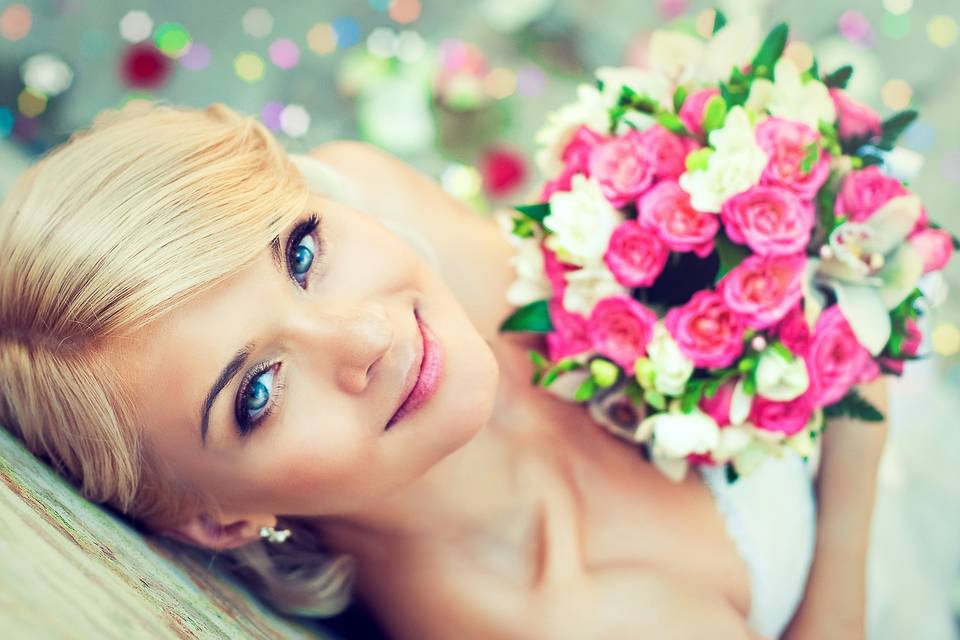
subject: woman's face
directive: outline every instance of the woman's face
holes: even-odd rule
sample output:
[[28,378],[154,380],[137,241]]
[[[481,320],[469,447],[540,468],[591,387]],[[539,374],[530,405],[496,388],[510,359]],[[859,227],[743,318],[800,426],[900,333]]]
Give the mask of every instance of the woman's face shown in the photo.
[[[148,446],[167,462],[175,474],[212,496],[224,510],[225,520],[259,514],[310,516],[351,513],[413,480],[470,439],[490,418],[498,370],[491,352],[449,290],[418,254],[367,215],[313,194],[302,217],[250,265],[122,342],[115,357],[143,420]],[[429,380],[432,360],[439,359],[439,375],[426,401],[391,424],[392,418],[416,380]],[[311,231],[310,214],[320,223]]]

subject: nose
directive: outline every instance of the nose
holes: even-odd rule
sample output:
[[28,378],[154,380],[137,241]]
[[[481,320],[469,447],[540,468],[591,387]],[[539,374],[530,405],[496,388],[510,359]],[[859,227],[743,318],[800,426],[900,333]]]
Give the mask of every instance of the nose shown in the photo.
[[301,312],[300,320],[296,323],[298,336],[304,340],[305,351],[311,363],[332,366],[335,383],[344,391],[353,394],[361,393],[367,388],[377,365],[390,349],[394,339],[394,328],[385,306],[375,301],[347,301],[335,302],[326,300],[323,311],[312,309],[308,312]]

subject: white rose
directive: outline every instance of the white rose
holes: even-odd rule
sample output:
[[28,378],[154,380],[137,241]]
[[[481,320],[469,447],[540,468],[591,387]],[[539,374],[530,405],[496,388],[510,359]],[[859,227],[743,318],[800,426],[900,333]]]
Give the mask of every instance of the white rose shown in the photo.
[[594,87],[587,84],[583,84],[578,87],[578,100],[547,115],[545,126],[536,134],[535,141],[542,147],[536,154],[536,162],[539,169],[547,176],[556,176],[563,168],[562,153],[578,128],[583,125],[601,134],[606,134],[610,127],[609,109],[613,106],[607,97]]
[[682,395],[686,384],[694,369],[694,362],[684,355],[662,322],[657,322],[654,327],[652,338],[647,347],[647,353],[655,371],[654,385],[655,389],[664,395],[675,396]]
[[704,51],[707,45],[700,39],[691,35],[671,30],[655,30],[649,40],[648,61],[651,67],[677,84],[684,84],[691,80],[694,70],[699,67],[703,59]]
[[556,191],[549,200],[551,213],[544,218],[543,225],[553,233],[546,240],[547,247],[555,252],[562,261],[578,265],[591,265],[601,263],[613,231],[624,219],[623,215],[613,208],[601,191],[599,185],[581,174],[573,176],[570,191]]
[[774,65],[774,82],[762,78],[754,81],[746,105],[755,111],[767,110],[774,116],[805,123],[816,131],[821,120],[833,124],[836,119],[835,106],[827,88],[823,83],[812,79],[804,82],[799,69],[787,58],[782,58]]
[[710,132],[710,142],[716,151],[710,156],[706,169],[685,172],[679,179],[680,186],[690,194],[692,207],[698,211],[715,213],[720,211],[723,204],[729,197],[746,190],[757,184],[768,160],[768,156],[756,141],[753,127],[743,108],[738,106],[731,109],[722,128]]
[[804,360],[796,357],[791,360],[786,359],[780,352],[773,348],[767,348],[761,355],[756,371],[756,384],[757,394],[765,398],[780,402],[787,402],[795,399],[803,394],[809,388],[809,379],[807,370]]
[[693,74],[693,79],[703,84],[712,84],[729,79],[733,67],[739,68],[749,63],[759,48],[762,34],[760,20],[755,14],[741,19],[733,19],[708,41],[698,65]]
[[729,412],[729,418],[732,425],[741,425],[746,423],[751,413],[753,400],[752,396],[746,393],[743,377],[735,384],[731,400]]
[[610,108],[615,106],[625,85],[639,95],[647,97],[655,101],[664,109],[672,110],[672,90],[670,82],[661,74],[650,70],[633,67],[601,67],[596,72],[596,76],[603,84],[602,92]]
[[[691,454],[705,454],[716,448],[719,442],[719,427],[713,419],[698,409],[695,409],[689,413],[674,411],[656,414],[648,418],[644,422],[651,421],[656,448],[666,457],[677,459],[685,458]],[[642,425],[640,431],[644,431]]]
[[714,461],[721,463],[728,461],[745,449],[752,442],[754,428],[744,425],[731,425],[720,430],[718,446],[712,454]]
[[564,291],[563,306],[567,311],[589,316],[593,309],[600,300],[607,297],[628,293],[627,289],[618,283],[613,275],[605,265],[601,263],[566,272],[565,277],[567,285]]
[[517,244],[517,249],[510,261],[516,272],[517,278],[508,289],[506,296],[512,306],[523,306],[532,302],[549,298],[552,294],[552,289],[545,272],[543,255],[538,242],[535,238]]

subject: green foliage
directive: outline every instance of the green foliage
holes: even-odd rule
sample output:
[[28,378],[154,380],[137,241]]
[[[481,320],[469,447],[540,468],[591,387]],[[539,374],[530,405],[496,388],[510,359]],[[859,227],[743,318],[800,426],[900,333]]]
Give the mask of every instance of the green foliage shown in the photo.
[[542,387],[548,387],[562,374],[582,367],[582,364],[571,358],[560,360],[560,361],[550,368],[544,371],[542,377],[539,383]]
[[732,242],[725,234],[721,232],[715,238],[715,245],[720,261],[720,266],[715,280],[718,282],[730,271],[751,254],[747,247]]
[[704,379],[692,379],[687,382],[686,388],[681,398],[681,410],[685,413],[690,413],[699,403],[704,393],[705,387],[708,381]]
[[905,110],[893,115],[882,123],[882,133],[880,141],[876,143],[877,147],[884,150],[890,150],[894,148],[897,140],[904,131],[915,121],[918,116],[918,112],[914,110]]
[[502,332],[518,332],[547,333],[553,330],[553,326],[549,313],[547,300],[539,300],[519,308],[504,321],[498,329]]
[[665,110],[659,112],[656,116],[657,122],[666,129],[677,134],[687,136],[693,136],[686,128],[682,120],[675,114]]
[[678,85],[673,95],[672,101],[675,113],[679,113],[688,95],[688,91],[684,85]]
[[550,214],[550,205],[547,203],[537,203],[535,204],[515,206],[514,209],[529,219],[541,224],[545,217]]
[[512,218],[513,227],[512,230],[513,235],[525,239],[534,237],[536,232],[536,222],[530,218],[522,216]]
[[753,60],[751,73],[754,78],[763,78],[772,79],[774,66],[784,51],[788,36],[788,28],[786,23],[780,23],[770,31]]
[[845,89],[853,73],[853,69],[851,65],[844,65],[826,76],[824,79],[824,84],[831,88],[838,88]]
[[659,411],[664,411],[666,408],[666,398],[659,392],[652,388],[645,390],[643,397],[645,402]]
[[573,399],[577,402],[586,402],[592,398],[600,388],[596,381],[593,377],[587,377],[576,391]]
[[869,402],[859,394],[857,390],[853,389],[846,394],[846,396],[837,402],[824,408],[824,415],[829,418],[838,418],[842,417],[869,422],[882,422],[884,418],[883,414]]
[[801,163],[801,170],[804,174],[809,173],[818,159],[819,155],[819,144],[815,141],[806,146],[804,156]]
[[707,135],[714,130],[722,127],[727,114],[727,104],[721,97],[713,96],[707,103],[703,123],[703,129]]
[[714,25],[713,23],[712,33],[715,34],[723,28],[727,23],[727,19],[724,13],[719,10],[715,10]]

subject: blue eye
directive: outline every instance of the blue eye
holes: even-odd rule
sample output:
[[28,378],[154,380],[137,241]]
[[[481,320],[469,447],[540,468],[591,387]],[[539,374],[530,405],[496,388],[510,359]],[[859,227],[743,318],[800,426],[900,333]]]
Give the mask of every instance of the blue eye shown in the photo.
[[302,276],[308,273],[313,263],[315,255],[315,243],[313,237],[309,235],[302,239],[295,249],[291,267],[295,276]]
[[319,225],[319,220],[317,216],[311,216],[307,221],[299,225],[289,237],[287,245],[286,257],[289,273],[301,287],[306,288],[307,278],[313,267],[319,252],[318,244],[314,234]]
[[248,384],[241,390],[237,406],[237,422],[241,429],[241,433],[246,433],[253,425],[264,417],[269,412],[275,391],[274,381],[278,365],[274,365],[252,378]]

